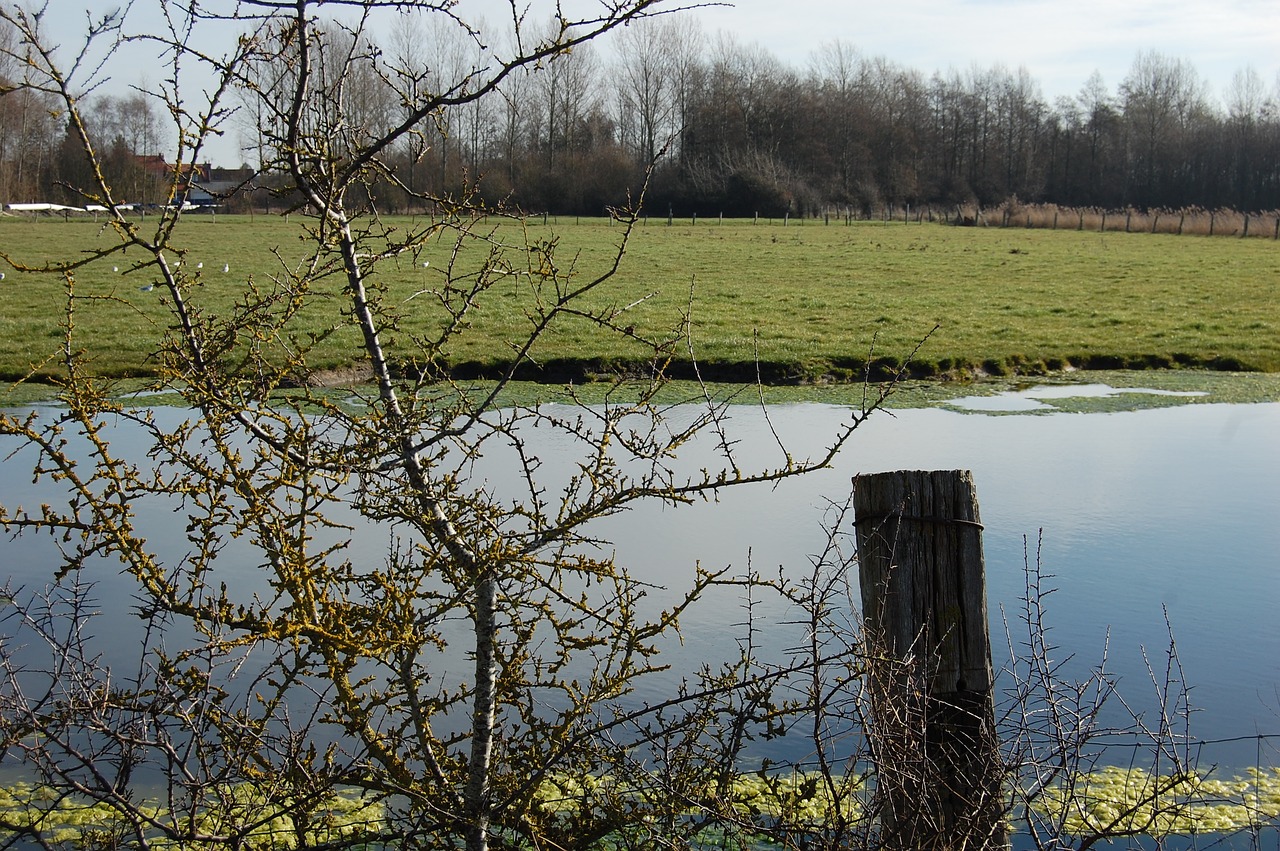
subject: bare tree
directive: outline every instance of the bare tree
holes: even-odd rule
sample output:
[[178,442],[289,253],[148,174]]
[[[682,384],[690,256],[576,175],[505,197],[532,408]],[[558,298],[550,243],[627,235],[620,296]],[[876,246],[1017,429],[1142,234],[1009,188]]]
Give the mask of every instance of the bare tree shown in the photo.
[[617,103],[618,124],[623,142],[642,167],[657,160],[659,153],[677,139],[679,128],[678,109],[680,60],[677,52],[686,22],[675,19],[649,21],[643,26],[629,27],[618,40],[618,62]]
[[[449,90],[474,70],[487,64],[486,50],[475,42],[468,31],[460,29],[440,15],[427,20],[409,16],[393,29],[391,39],[393,71],[399,78],[389,89],[404,88],[420,99],[429,93]],[[405,153],[409,188],[416,189],[421,178],[429,180],[435,194],[444,194],[463,185],[458,173],[461,163],[462,141],[460,137],[463,116],[476,114],[480,100],[437,112],[405,138]],[[414,100],[400,99],[400,109],[409,109]],[[425,168],[427,159],[433,160],[431,172]]]
[[1275,109],[1275,104],[1266,98],[1264,84],[1259,74],[1251,67],[1236,72],[1227,94],[1227,135],[1232,161],[1231,177],[1236,185],[1235,192],[1243,201],[1246,209],[1255,209],[1263,195],[1262,181],[1258,180],[1258,164],[1267,158],[1264,136],[1268,109]]
[[837,40],[823,44],[811,58],[813,80],[824,94],[824,102],[831,111],[832,128],[836,131],[833,143],[833,158],[836,164],[838,190],[844,197],[839,199],[846,202],[851,199],[858,184],[870,181],[870,153],[866,136],[868,122],[866,98],[860,96],[860,83],[865,62],[854,46]]
[[[534,148],[542,154],[547,172],[553,173],[563,169],[564,163],[579,144],[584,120],[594,105],[594,79],[598,71],[598,58],[592,49],[585,48],[566,55],[559,56],[547,64],[545,71],[533,77],[536,111],[531,116]],[[553,38],[560,25],[558,21],[552,20],[546,26],[547,37]]]
[[[0,195],[11,202],[37,201],[49,188],[53,154],[60,128],[57,118],[57,102],[48,93],[30,85],[29,47],[23,43],[19,29],[0,22],[0,117]],[[39,20],[29,20],[32,27],[39,28]]]
[[[95,172],[93,193],[109,208],[112,243],[61,262],[27,264],[17,251],[3,255],[64,312],[58,417],[0,415],[0,430],[38,454],[36,475],[67,485],[66,499],[45,508],[3,505],[0,523],[11,534],[50,534],[62,540],[53,596],[16,601],[11,618],[51,648],[35,668],[11,654],[0,747],[21,757],[58,799],[83,801],[111,812],[114,842],[242,847],[285,829],[300,846],[336,842],[327,815],[344,789],[360,792],[360,813],[380,812],[360,833],[361,842],[393,837],[420,847],[577,846],[636,824],[641,806],[629,789],[569,821],[552,817],[545,791],[566,779],[620,775],[637,749],[679,732],[663,723],[664,710],[692,717],[693,694],[662,708],[614,718],[607,709],[664,663],[655,655],[681,615],[725,575],[699,570],[671,605],[646,607],[647,585],[616,564],[596,539],[595,523],[645,499],[677,505],[824,466],[881,397],[850,419],[811,459],[779,449],[777,465],[753,471],[724,432],[724,400],[699,394],[674,414],[656,403],[665,363],[686,336],[684,327],[636,331],[645,293],[622,292],[613,283],[636,212],[620,206],[616,254],[598,270],[558,255],[470,197],[428,195],[396,174],[391,156],[423,122],[488,97],[514,76],[555,74],[596,37],[658,11],[657,0],[605,4],[578,20],[557,16],[552,27],[527,28],[513,16],[509,47],[457,79],[418,87],[418,71],[371,47],[382,3],[261,0],[223,7],[157,1],[131,10],[161,28],[128,32],[129,19],[111,18],[117,49],[133,43],[160,45],[172,64],[157,91],[178,125],[173,196],[182,166],[198,163],[210,135],[226,127],[237,103],[253,105],[262,170],[302,221],[300,249],[283,248],[269,281],[249,278],[234,308],[219,315],[204,306],[203,273],[183,261],[184,212],[168,207],[150,231],[120,208],[117,191],[103,175],[98,141],[80,109],[82,88],[94,80],[60,67],[30,17],[7,8],[0,13],[37,57],[25,89],[58,101]],[[184,406],[177,417],[123,403],[93,374],[76,274],[87,264],[125,259],[162,294],[166,329],[156,342],[154,390],[177,394]],[[596,407],[505,407],[498,402],[514,375],[535,362],[541,340],[561,325],[644,347],[651,368]],[[102,664],[80,632],[62,633],[92,595],[92,578],[105,562],[136,597],[145,627],[134,674],[123,676]],[[475,313],[518,310],[509,368],[493,387],[471,388],[453,381],[446,367]],[[317,337],[344,335],[361,352],[356,364],[369,381],[353,406],[315,389],[323,381],[311,360]],[[702,718],[746,716],[750,660],[729,660],[728,680],[709,675],[696,694],[724,696],[727,709]],[[387,186],[439,209],[440,217],[408,224],[387,222],[378,213],[378,193]],[[480,45],[490,43],[451,3],[397,3],[398,14],[435,16]],[[529,428],[552,429],[577,452],[568,470],[542,461],[528,440]],[[429,268],[430,281],[416,293],[397,293],[385,282],[397,265]],[[720,466],[686,469],[678,455],[702,438],[719,447]],[[405,310],[431,311],[436,331],[412,338],[398,330]],[[137,777],[158,776],[167,804],[162,809],[142,800]],[[374,556],[354,542],[356,520],[373,524],[382,551]],[[328,318],[322,335],[296,333],[293,319],[305,310]],[[224,55],[201,36],[232,25],[242,33]],[[175,552],[154,543],[176,515],[185,531]],[[736,745],[714,762],[721,789],[728,783]],[[252,564],[260,581],[230,580],[228,564]],[[654,805],[673,813],[692,776]],[[19,835],[46,837],[48,822],[9,825]],[[489,479],[485,464],[503,464],[510,485]]]
[[[460,107],[458,123],[459,131],[459,144],[466,174],[477,180],[483,175],[484,166],[493,152],[493,146],[498,136],[499,97],[475,100]],[[478,67],[485,64],[489,48],[481,44],[471,44],[467,50],[460,50],[460,56],[469,62],[467,67]],[[483,27],[483,19],[476,25]]]
[[1195,127],[1208,113],[1207,96],[1203,82],[1189,62],[1148,51],[1137,55],[1129,74],[1121,84],[1120,92],[1128,141],[1128,162],[1132,191],[1131,202],[1143,205],[1167,204],[1186,187],[1179,184],[1189,172],[1185,167],[1185,154]]

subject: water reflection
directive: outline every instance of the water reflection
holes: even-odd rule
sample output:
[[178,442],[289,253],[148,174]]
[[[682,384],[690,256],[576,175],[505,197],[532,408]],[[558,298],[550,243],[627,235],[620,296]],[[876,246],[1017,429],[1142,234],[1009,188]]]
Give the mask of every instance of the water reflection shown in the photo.
[[945,405],[963,410],[991,412],[1044,412],[1058,410],[1055,406],[1042,400],[1087,398],[1100,399],[1123,397],[1127,394],[1184,398],[1204,396],[1208,394],[1200,391],[1178,391],[1143,388],[1117,388],[1104,384],[1085,384],[1081,385],[1051,385],[1033,387],[1021,390],[1001,392],[993,395],[963,397],[947,401]]
[[[1143,647],[1158,661],[1166,644],[1165,615],[1171,621],[1197,715],[1192,728],[1201,739],[1219,739],[1280,731],[1280,630],[1273,610],[1280,595],[1280,404],[1190,405],[1122,413],[991,417],[944,409],[885,412],[864,425],[832,469],[775,486],[729,491],[716,502],[674,509],[651,504],[603,521],[594,529],[616,545],[619,560],[638,577],[673,590],[688,585],[695,564],[744,570],[802,572],[825,538],[822,523],[830,504],[843,500],[856,473],[896,469],[972,469],[981,502],[994,634],[1003,635],[1002,611],[1015,618],[1022,592],[1026,540],[1057,587],[1048,605],[1056,642],[1079,673],[1100,659],[1110,634],[1111,667],[1122,675],[1122,690],[1139,706],[1152,707]],[[734,408],[729,428],[753,463],[769,465],[783,460],[776,434],[795,452],[808,448],[816,453],[849,412],[838,407],[809,404],[772,408],[767,421],[757,408]],[[672,677],[680,677],[705,661],[734,653],[746,614],[736,591],[728,590],[687,618]],[[0,542],[8,573],[19,585],[45,582],[57,557],[47,539]],[[6,505],[49,500],[30,480],[31,458],[0,444],[5,470],[0,497]],[[129,635],[130,593],[110,582],[118,568],[105,564],[96,581],[105,619],[98,634]],[[795,637],[794,613],[777,603],[753,612],[779,652]],[[535,448],[549,470],[571,470],[572,448],[561,437]],[[1238,767],[1258,759],[1252,742],[1214,750],[1213,761]],[[182,529],[162,516],[151,523],[155,542],[165,547],[186,547]],[[388,530],[359,529],[356,544],[375,558],[388,542]],[[496,454],[478,468],[500,489],[504,460]],[[640,697],[664,697],[671,683],[653,682]],[[182,417],[181,411],[158,411],[158,417]],[[245,564],[244,579],[253,581],[253,564]],[[651,602],[660,607],[664,594],[656,589]]]
[[[1024,589],[1024,556],[1027,540],[1057,589],[1047,604],[1056,640],[1079,674],[1101,659],[1109,633],[1111,665],[1122,677],[1122,689],[1137,705],[1152,708],[1144,648],[1158,665],[1168,642],[1164,616],[1167,610],[1197,713],[1192,730],[1201,738],[1216,739],[1280,731],[1280,630],[1274,612],[1280,586],[1280,404],[1260,405],[1192,405],[1121,413],[986,417],[946,410],[911,410],[872,418],[832,469],[770,489],[728,493],[716,504],[675,511],[635,511],[611,528],[622,557],[666,583],[678,582],[692,563],[801,567],[822,543],[821,514],[830,501],[843,498],[855,473],[897,469],[971,469],[980,498],[994,634],[1003,634],[1002,609],[1015,618]],[[771,423],[794,445],[814,444],[840,420],[841,410],[811,405],[773,409]],[[697,646],[725,645],[742,611],[722,609],[693,628]],[[736,424],[746,443],[769,444],[758,412],[743,408]],[[1253,743],[1217,751],[1216,760],[1250,765],[1256,757]]]

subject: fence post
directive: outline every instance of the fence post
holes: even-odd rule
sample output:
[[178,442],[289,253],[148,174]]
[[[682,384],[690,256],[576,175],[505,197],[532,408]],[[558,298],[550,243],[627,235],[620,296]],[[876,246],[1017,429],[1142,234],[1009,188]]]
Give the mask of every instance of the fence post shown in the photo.
[[854,496],[861,589],[867,641],[872,719],[869,734],[877,769],[881,846],[888,851],[940,851],[957,848],[998,849],[1006,847],[1002,764],[994,721],[993,682],[980,519],[971,474],[967,471],[900,471],[859,476]]

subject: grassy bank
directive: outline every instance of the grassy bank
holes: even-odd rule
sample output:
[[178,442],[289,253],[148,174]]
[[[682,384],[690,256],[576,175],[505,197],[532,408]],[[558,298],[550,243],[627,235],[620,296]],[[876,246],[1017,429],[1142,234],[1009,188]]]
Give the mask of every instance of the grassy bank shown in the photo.
[[[627,314],[637,335],[668,333],[692,304],[692,338],[703,375],[732,381],[761,375],[778,384],[861,378],[868,361],[881,373],[903,361],[929,336],[911,363],[912,375],[1037,373],[1067,368],[1193,367],[1280,372],[1280,245],[1270,241],[1209,239],[1164,234],[967,228],[911,223],[799,224],[732,222],[667,223],[656,218],[637,229],[621,274],[596,296],[599,304],[624,305],[650,295]],[[76,274],[76,324],[102,375],[146,375],[154,366],[147,360],[167,320],[150,269],[131,269],[127,254],[89,264]],[[227,311],[249,278],[261,284],[301,258],[298,219],[197,216],[184,225],[185,268],[195,275],[194,297],[209,314]],[[64,317],[61,278],[7,272],[0,326],[0,376],[11,381],[27,375],[56,373]],[[545,340],[537,354],[546,369],[528,377],[560,380],[635,365],[644,349],[602,335],[588,323],[570,323]],[[505,362],[508,341],[523,333],[528,292],[515,285],[492,290],[463,346],[450,353],[450,364],[464,374],[482,374]],[[0,220],[0,248],[31,264],[106,244],[109,237],[93,222]],[[440,313],[421,292],[439,284],[446,245],[419,258],[406,258],[380,278],[388,301],[402,308],[401,339],[439,325]],[[559,238],[558,262],[590,275],[609,254],[622,229],[601,219],[533,225],[532,239]],[[348,367],[356,353],[356,337],[344,330],[324,342],[315,365],[323,370]],[[341,299],[320,300],[292,329],[303,336],[341,322]],[[514,227],[501,236],[522,241]]]

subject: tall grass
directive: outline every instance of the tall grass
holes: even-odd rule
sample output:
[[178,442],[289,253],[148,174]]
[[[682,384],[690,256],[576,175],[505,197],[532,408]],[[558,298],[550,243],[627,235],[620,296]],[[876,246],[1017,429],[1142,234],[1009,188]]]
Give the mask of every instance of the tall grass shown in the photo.
[[[1244,212],[1227,209],[1207,209],[1196,207],[1140,210],[1131,208],[1115,210],[1096,208],[1073,208],[1047,204],[1021,204],[1014,200],[982,213],[980,219],[986,225],[1047,229],[1070,229],[1095,232],[1103,231],[1200,236],[1219,236],[1275,240],[1280,239],[1280,211]],[[968,215],[978,217],[977,211],[970,211]]]

